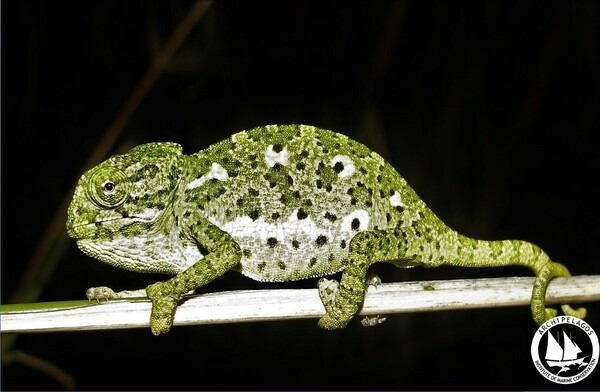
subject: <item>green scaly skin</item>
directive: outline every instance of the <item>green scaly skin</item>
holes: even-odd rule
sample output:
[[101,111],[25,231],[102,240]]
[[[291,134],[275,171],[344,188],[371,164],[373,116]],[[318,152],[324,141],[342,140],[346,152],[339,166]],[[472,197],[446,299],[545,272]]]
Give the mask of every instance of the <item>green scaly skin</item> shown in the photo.
[[[400,175],[375,152],[341,134],[306,125],[271,125],[238,133],[195,154],[183,156],[181,146],[173,143],[153,143],[137,146],[124,155],[112,157],[84,174],[77,185],[68,213],[67,231],[86,254],[118,267],[135,271],[174,274],[171,279],[148,286],[146,292],[153,303],[150,325],[155,335],[169,331],[177,305],[186,293],[202,286],[232,269],[259,281],[288,281],[325,276],[344,270],[340,283],[321,278],[318,289],[327,312],[318,325],[326,329],[344,328],[363,304],[367,270],[372,263],[392,260],[398,267],[450,265],[468,267],[519,265],[531,268],[536,275],[531,302],[533,317],[538,325],[555,315],[556,311],[544,307],[545,293],[551,278],[570,275],[565,267],[554,262],[537,246],[521,240],[483,241],[467,238],[450,229],[429,209]],[[569,315],[584,317],[585,309],[574,310],[563,304],[563,311]]]

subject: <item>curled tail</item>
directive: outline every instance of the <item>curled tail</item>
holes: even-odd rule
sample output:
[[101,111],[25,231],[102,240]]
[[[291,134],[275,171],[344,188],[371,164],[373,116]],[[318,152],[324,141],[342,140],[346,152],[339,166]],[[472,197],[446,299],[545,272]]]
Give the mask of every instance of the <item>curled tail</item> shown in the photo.
[[[561,264],[551,261],[548,255],[539,247],[529,242],[517,240],[491,241],[485,241],[473,239],[456,234],[454,245],[447,250],[444,264],[471,267],[491,267],[517,265],[529,267],[535,273],[536,277],[532,292],[531,303],[532,315],[535,322],[539,325],[557,315],[556,309],[545,308],[545,298],[547,289],[551,280],[556,277],[567,277],[572,276],[567,268]],[[584,318],[586,314],[585,308],[572,309],[567,303],[560,306],[565,315]]]

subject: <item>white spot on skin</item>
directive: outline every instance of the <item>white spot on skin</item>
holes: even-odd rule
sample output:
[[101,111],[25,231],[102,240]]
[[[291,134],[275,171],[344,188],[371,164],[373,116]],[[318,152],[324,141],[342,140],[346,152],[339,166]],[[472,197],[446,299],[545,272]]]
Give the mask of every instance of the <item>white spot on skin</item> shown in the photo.
[[[367,211],[362,209],[360,210],[356,210],[352,212],[343,218],[340,229],[343,232],[364,231],[368,230],[370,219],[369,215]],[[352,229],[352,223],[354,219],[358,219],[359,223],[359,229]]]
[[204,175],[199,178],[192,181],[187,185],[186,189],[193,189],[199,187],[204,184],[207,180],[214,179],[221,180],[219,181],[224,181],[228,179],[228,174],[226,170],[222,166],[217,163],[213,163],[210,170]]
[[287,148],[283,147],[282,151],[277,152],[273,150],[273,145],[269,145],[265,152],[265,161],[268,167],[273,167],[277,163],[278,163],[284,166],[288,165],[289,152],[288,152]]
[[290,238],[297,236],[316,237],[322,234],[327,234],[326,232],[318,228],[314,221],[309,217],[298,221],[297,210],[291,214],[285,222],[278,223],[274,224],[266,222],[264,218],[260,218],[254,221],[250,217],[246,216],[239,217],[229,222],[222,224],[214,219],[208,218],[210,222],[218,226],[224,231],[230,234],[236,240],[240,241],[244,239],[258,240],[263,242],[270,238],[275,238],[281,242],[285,242]]
[[339,178],[346,178],[354,174],[356,169],[354,164],[351,158],[347,156],[343,155],[336,155],[331,161],[331,167],[335,166],[336,163],[340,162],[344,167],[342,171],[338,175]]
[[137,218],[139,218],[145,220],[152,220],[158,215],[159,211],[154,209],[147,208],[141,213],[134,216]]
[[391,196],[389,200],[392,207],[404,207],[404,205],[401,199],[400,195],[396,190],[392,196]]

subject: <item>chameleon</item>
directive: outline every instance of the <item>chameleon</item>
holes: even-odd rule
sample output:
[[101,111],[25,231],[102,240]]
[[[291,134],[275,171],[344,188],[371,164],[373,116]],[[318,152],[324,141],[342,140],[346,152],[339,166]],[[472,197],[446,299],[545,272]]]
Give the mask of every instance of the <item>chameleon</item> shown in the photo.
[[[389,262],[399,267],[451,265],[465,267],[486,267],[516,265],[528,267],[537,275],[532,289],[531,309],[534,322],[541,324],[557,314],[557,310],[545,307],[545,291],[553,278],[571,276],[567,268],[551,260],[541,248],[529,242],[518,240],[485,241],[464,236],[449,227],[429,209],[399,173],[378,154],[362,144],[342,134],[308,125],[268,125],[240,132],[191,155],[183,155],[181,145],[169,142],[149,143],[134,147],[126,154],[113,156],[84,173],[77,183],[67,215],[67,231],[84,253],[116,267],[133,271],[170,274],[170,279],[152,284],[142,290],[151,301],[150,327],[154,336],[171,330],[176,308],[185,295],[233,269],[257,281],[283,282],[319,277],[318,291],[326,312],[317,323],[322,329],[343,329],[361,308],[365,296],[368,266],[377,262]],[[565,303],[561,308],[565,314],[584,318],[585,308],[574,309]],[[106,287],[99,295],[108,297],[118,295]],[[340,272],[339,281],[325,277]]]

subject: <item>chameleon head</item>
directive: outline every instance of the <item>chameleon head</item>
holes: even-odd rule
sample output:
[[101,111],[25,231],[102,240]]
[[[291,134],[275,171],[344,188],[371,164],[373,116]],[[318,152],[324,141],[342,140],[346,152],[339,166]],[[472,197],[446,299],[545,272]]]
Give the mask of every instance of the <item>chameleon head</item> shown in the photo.
[[114,249],[117,240],[148,234],[162,214],[168,207],[173,199],[179,177],[179,169],[178,160],[181,155],[181,146],[174,143],[151,143],[135,147],[126,154],[112,157],[83,174],[76,187],[73,198],[68,210],[67,229],[69,236],[75,239],[82,250],[90,255],[112,264],[116,264],[115,255],[104,254],[103,250]]

